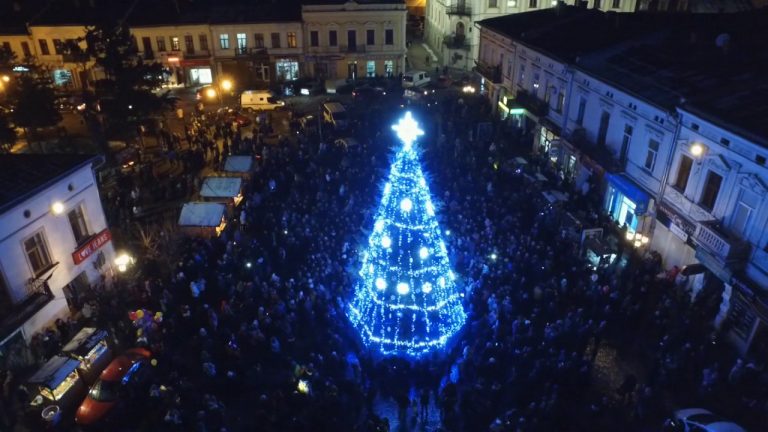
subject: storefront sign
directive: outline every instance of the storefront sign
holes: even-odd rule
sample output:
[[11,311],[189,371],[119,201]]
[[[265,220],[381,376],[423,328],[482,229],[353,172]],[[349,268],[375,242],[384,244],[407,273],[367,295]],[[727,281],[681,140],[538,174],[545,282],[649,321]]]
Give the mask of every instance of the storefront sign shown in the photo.
[[[674,234],[686,241],[688,237],[694,236],[696,229],[696,225],[684,218],[671,208],[664,204],[660,204],[658,207],[659,213],[668,219],[669,223],[665,223]],[[681,234],[685,234],[684,238]]]
[[670,222],[669,227],[670,231],[677,236],[684,242],[688,241],[689,236],[683,229],[676,224],[672,222]]
[[83,262],[111,240],[111,233],[108,228],[106,229],[96,235],[84,245],[71,254],[75,265],[77,265]]

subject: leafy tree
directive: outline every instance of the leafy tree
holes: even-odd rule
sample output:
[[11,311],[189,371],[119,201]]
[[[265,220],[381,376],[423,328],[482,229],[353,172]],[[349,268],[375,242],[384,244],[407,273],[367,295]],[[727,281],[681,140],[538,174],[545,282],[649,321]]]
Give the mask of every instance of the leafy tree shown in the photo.
[[8,47],[0,46],[0,75],[3,75],[11,73],[13,66],[16,61],[16,56],[14,52]]
[[25,129],[28,143],[31,145],[39,129],[57,125],[62,118],[55,104],[56,97],[50,77],[44,71],[33,70],[27,73],[14,77],[15,84],[11,89],[10,96],[15,105],[12,117],[17,126]]
[[12,126],[8,115],[4,112],[0,112],[0,153],[8,153],[15,143],[17,138],[16,129]]

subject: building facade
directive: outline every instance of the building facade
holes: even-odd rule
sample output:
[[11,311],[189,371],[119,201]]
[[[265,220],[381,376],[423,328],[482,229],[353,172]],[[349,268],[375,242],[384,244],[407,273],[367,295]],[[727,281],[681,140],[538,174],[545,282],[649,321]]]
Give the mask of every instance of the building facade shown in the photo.
[[302,5],[302,17],[304,28],[306,69],[309,75],[321,79],[353,79],[378,76],[395,76],[404,72],[406,49],[405,33],[407,12],[405,3],[401,1],[361,1],[335,2],[329,1],[322,3],[311,3]]
[[211,46],[212,39],[209,24],[190,24],[171,26],[150,26],[130,25],[131,32],[136,40],[140,56],[147,61],[156,61],[162,64],[167,73],[166,82],[172,86],[196,86],[210,84],[214,82],[213,53]]
[[38,332],[51,324],[56,318],[65,317],[78,311],[82,305],[80,297],[90,284],[100,283],[102,276],[110,274],[115,254],[102,206],[94,173],[95,165],[101,163],[101,158],[86,156],[5,155],[0,158],[4,188],[0,202],[0,293],[3,309],[0,318],[0,348],[6,361],[23,363],[28,360],[27,342]]

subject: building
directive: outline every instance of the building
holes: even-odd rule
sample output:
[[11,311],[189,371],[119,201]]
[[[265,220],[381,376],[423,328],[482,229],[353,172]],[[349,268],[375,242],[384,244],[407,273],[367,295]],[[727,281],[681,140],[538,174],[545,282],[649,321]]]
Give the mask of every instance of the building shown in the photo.
[[[496,17],[551,8],[558,4],[557,0],[430,0],[426,7],[425,40],[432,50],[438,55],[441,65],[468,70],[474,68],[479,52],[480,35],[475,23]],[[637,5],[637,0],[591,0],[579,3],[585,8],[616,12],[635,12]]]
[[152,0],[139,0],[127,18],[127,23],[136,41],[139,54],[147,61],[156,61],[162,64],[167,73],[166,82],[172,86],[196,86],[214,83],[213,51],[211,46],[213,40],[208,22],[209,17],[205,9],[186,3],[159,2]]
[[31,42],[26,25],[45,3],[44,0],[30,1],[21,2],[19,1],[9,2],[3,2],[0,6],[0,46],[11,51],[16,56],[16,61],[20,64],[35,58],[36,54],[35,48]]
[[65,317],[79,309],[82,290],[90,284],[98,282],[103,274],[110,273],[115,254],[93,171],[102,161],[100,157],[77,155],[1,155],[0,160],[0,181],[3,185],[0,195],[0,325],[0,351],[4,360],[15,365],[23,364],[28,358],[27,344],[34,335],[58,317]]
[[234,5],[215,7],[211,11],[210,24],[213,41],[213,50],[216,72],[233,80],[239,88],[267,88],[271,84],[294,80],[301,76],[303,47],[302,25],[299,4],[290,3],[263,3],[256,7],[245,5]]
[[394,76],[404,72],[406,49],[405,33],[406,23],[406,4],[401,0],[361,0],[357,1],[331,0],[308,0],[302,7],[302,17],[304,28],[306,69],[311,76],[326,79],[352,79],[377,76]]
[[[714,15],[611,15],[568,8],[486,20],[481,25],[480,70],[492,84],[487,96],[498,106],[498,115],[515,126],[533,131],[533,150],[545,153],[563,176],[578,185],[586,177],[594,179],[602,197],[603,210],[633,238],[633,245],[658,251],[666,268],[680,267],[680,282],[686,286],[699,307],[720,307],[714,324],[723,328],[742,352],[764,357],[768,343],[768,170],[768,130],[765,126],[768,54],[760,47],[768,35],[768,11]],[[590,29],[579,36],[570,25]]]

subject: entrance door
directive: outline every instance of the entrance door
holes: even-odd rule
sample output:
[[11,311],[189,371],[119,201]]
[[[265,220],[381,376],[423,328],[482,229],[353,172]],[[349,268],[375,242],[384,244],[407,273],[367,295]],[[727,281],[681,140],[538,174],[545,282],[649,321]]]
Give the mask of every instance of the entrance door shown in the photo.
[[357,79],[357,62],[349,62],[348,65],[348,77],[346,78],[354,80]]
[[82,297],[85,292],[90,286],[86,272],[83,271],[74,279],[68,284],[63,289],[69,308],[74,312],[79,311],[82,305]]

